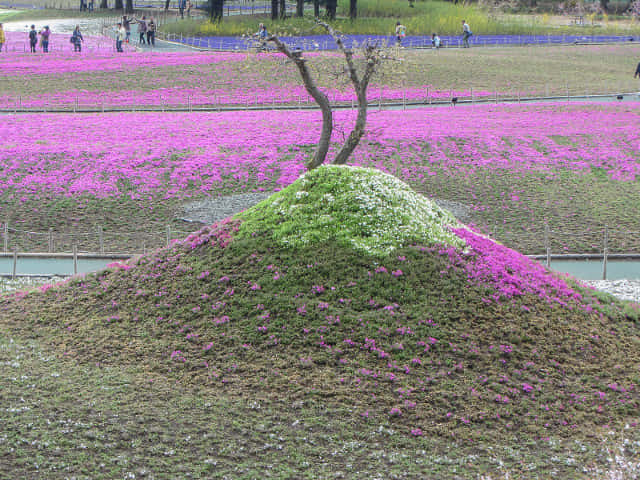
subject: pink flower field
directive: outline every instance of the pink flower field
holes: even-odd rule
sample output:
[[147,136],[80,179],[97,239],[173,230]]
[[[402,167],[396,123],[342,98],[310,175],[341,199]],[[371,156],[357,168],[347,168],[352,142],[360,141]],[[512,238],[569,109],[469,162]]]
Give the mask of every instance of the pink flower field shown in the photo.
[[[320,112],[264,111],[260,112],[186,113],[151,113],[88,115],[38,115],[8,115],[0,127],[0,160],[4,165],[0,178],[1,195],[61,195],[66,196],[89,195],[103,198],[124,194],[117,185],[122,182],[134,187],[125,194],[136,196],[152,194],[181,198],[199,194],[216,194],[229,178],[245,189],[268,189],[289,184],[301,173],[319,135]],[[621,182],[635,181],[640,173],[640,141],[638,104],[569,105],[557,104],[500,107],[428,108],[400,111],[371,112],[366,135],[353,157],[353,164],[379,167],[415,184],[431,176],[471,176],[480,171],[508,170],[515,176],[536,172],[550,179],[562,171],[585,175],[595,168],[604,170],[610,179]],[[334,140],[339,142],[348,131],[354,119],[353,113],[337,112]]]

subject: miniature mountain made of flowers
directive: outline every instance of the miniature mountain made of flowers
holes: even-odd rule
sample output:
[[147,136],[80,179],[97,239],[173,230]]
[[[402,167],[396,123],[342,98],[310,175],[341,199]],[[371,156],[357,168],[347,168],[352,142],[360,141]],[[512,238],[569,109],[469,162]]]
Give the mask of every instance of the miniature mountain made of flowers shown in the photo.
[[263,202],[237,216],[208,227],[167,248],[60,285],[0,300],[0,320],[31,336],[44,335],[67,355],[91,365],[129,366],[199,388],[216,398],[244,398],[289,405],[310,404],[339,411],[356,427],[361,422],[391,427],[410,439],[420,436],[504,445],[566,436],[587,441],[599,432],[635,424],[640,403],[637,385],[640,360],[638,305],[619,301],[552,273],[526,257],[462,225],[450,215],[390,175],[369,169],[329,166],[313,170]]

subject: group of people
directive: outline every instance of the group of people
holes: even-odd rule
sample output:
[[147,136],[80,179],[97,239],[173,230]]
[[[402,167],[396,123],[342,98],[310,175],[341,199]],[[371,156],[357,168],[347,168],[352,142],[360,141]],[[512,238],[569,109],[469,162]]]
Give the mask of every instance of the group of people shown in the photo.
[[182,19],[184,19],[184,16],[185,10],[189,18],[191,15],[192,4],[190,0],[178,0],[178,8]]
[[118,23],[116,27],[116,48],[117,52],[123,52],[122,44],[130,42],[132,24],[137,24],[139,36],[138,44],[141,45],[145,44],[155,46],[155,35],[157,26],[152,16],[148,21],[144,15],[139,19],[136,17],[128,17],[124,15],[121,22]]
[[80,11],[86,11],[93,12],[94,10],[94,4],[95,6],[94,0],[80,0]]
[[[28,35],[31,53],[36,53],[38,42],[38,34],[40,37],[40,43],[43,53],[49,53],[49,43],[51,32],[49,26],[44,26],[40,32],[37,31],[35,25],[31,25]],[[82,44],[84,40],[79,26],[77,24],[70,38],[70,43],[72,43],[74,47],[74,52],[81,52]],[[2,37],[4,40],[4,32],[2,32]]]
[[[462,36],[463,48],[469,48],[469,39],[473,34],[466,20],[462,20],[462,28],[463,32]],[[406,27],[398,21],[395,29],[396,43],[398,46],[402,46],[402,41],[406,35]],[[432,47],[436,49],[440,48],[441,44],[441,40],[437,33],[432,33],[431,41]]]

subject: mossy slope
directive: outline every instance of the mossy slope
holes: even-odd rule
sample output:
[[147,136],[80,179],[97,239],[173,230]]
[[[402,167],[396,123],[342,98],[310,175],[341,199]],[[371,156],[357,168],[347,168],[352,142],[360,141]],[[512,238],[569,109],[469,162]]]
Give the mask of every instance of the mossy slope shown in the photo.
[[1,300],[0,322],[10,325],[17,334],[53,339],[64,353],[81,361],[137,365],[155,375],[168,375],[193,385],[215,385],[221,395],[323,402],[350,408],[355,421],[390,420],[407,434],[501,443],[570,435],[587,440],[600,430],[637,422],[640,351],[636,306],[584,289],[551,274],[520,255],[462,227],[450,215],[398,186],[395,180],[368,170],[332,167],[314,172],[240,217],[206,228],[169,248],[67,284]]

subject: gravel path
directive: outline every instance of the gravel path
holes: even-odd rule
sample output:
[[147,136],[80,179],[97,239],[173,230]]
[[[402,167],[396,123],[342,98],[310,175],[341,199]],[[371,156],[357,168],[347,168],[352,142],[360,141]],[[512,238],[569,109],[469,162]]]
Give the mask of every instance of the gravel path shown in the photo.
[[604,291],[624,300],[628,300],[640,303],[640,280],[615,280],[611,281],[605,280],[599,280],[595,281],[585,281],[583,282],[599,290]]

